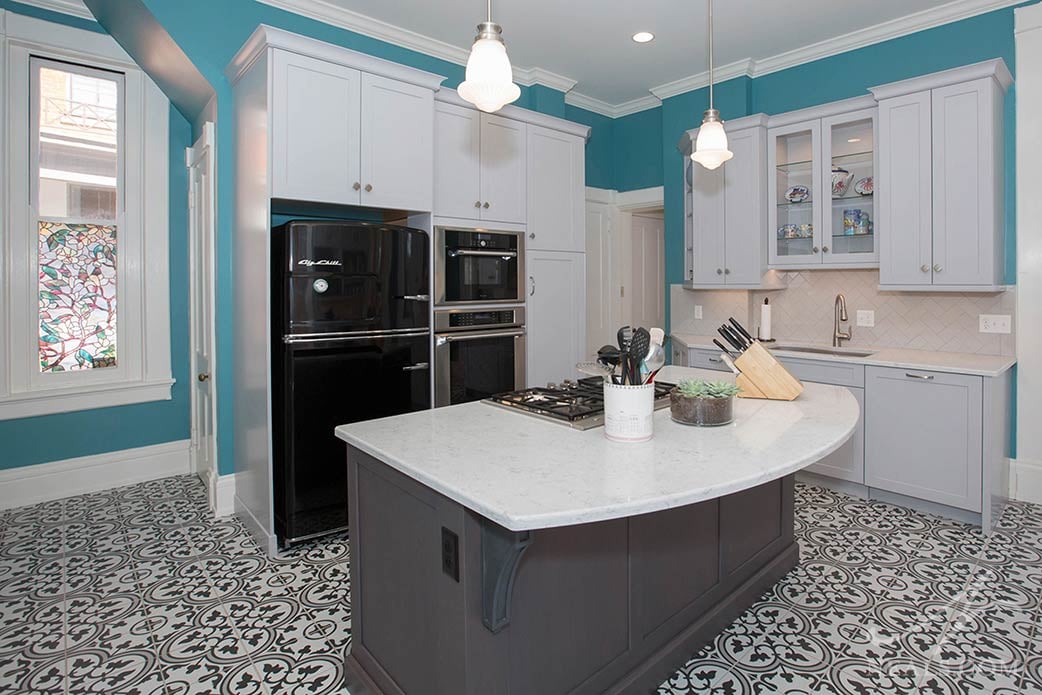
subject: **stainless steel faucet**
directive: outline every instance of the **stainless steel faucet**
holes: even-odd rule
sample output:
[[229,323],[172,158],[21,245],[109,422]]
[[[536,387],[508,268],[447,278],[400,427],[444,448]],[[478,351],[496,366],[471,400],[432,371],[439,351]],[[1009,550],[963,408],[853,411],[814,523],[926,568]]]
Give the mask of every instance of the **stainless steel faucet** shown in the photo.
[[840,347],[843,340],[850,340],[852,337],[852,326],[848,326],[847,332],[840,331],[840,323],[848,321],[847,311],[845,297],[842,293],[838,293],[835,299],[834,306],[834,321],[833,346]]

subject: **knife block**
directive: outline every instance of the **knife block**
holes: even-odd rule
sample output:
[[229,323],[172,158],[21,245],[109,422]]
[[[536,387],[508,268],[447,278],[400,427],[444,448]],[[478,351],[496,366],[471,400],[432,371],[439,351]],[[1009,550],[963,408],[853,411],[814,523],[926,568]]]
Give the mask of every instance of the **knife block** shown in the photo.
[[755,398],[792,401],[803,392],[803,385],[768,351],[757,342],[753,342],[748,349],[737,358],[732,361],[741,373],[736,376],[736,384],[740,389],[739,398]]

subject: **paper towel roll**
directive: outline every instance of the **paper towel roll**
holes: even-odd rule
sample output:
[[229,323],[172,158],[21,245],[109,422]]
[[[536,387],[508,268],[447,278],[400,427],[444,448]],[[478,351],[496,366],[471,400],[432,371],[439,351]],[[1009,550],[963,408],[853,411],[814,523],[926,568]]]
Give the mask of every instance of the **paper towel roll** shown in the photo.
[[762,340],[771,340],[772,336],[771,330],[771,307],[766,298],[763,305],[761,305],[761,312],[759,333],[758,337]]

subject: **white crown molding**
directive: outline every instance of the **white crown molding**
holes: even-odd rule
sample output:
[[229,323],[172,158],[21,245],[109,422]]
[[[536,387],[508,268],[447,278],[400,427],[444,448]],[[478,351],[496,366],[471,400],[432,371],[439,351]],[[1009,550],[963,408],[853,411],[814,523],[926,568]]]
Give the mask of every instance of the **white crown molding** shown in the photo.
[[189,439],[171,442],[9,469],[0,470],[0,509],[6,509],[104,490],[150,480],[190,473]]
[[92,13],[81,0],[16,0],[23,4],[72,16],[78,17],[92,21],[96,21]]
[[581,93],[571,91],[565,94],[565,102],[570,105],[614,119],[655,108],[661,105],[661,99],[653,95],[649,95],[615,105],[609,103]]
[[1019,34],[1025,32],[1040,28],[1042,28],[1042,3],[1032,5],[1015,9],[1015,33]]
[[[495,115],[566,133],[587,139],[592,129],[588,126],[513,105],[507,105],[496,111]],[[474,106],[460,97],[456,89],[442,89],[435,93],[435,102],[449,104],[454,106],[471,110],[476,110]]]
[[[709,72],[706,71],[652,87],[648,90],[659,99],[664,99],[684,93],[707,87],[709,83]],[[739,77],[751,76],[753,68],[753,60],[748,58],[715,68],[714,73],[714,80],[716,84]]]
[[[258,0],[264,4],[403,47],[462,66],[466,65],[470,50],[360,14],[324,0]],[[566,93],[576,84],[575,80],[538,67],[526,68],[514,66],[514,80],[525,87],[538,83]],[[75,1],[71,0],[51,0],[56,1]]]
[[1005,93],[1012,84],[1013,79],[1003,59],[998,58],[965,66],[869,88],[875,100],[886,99],[984,78],[993,78]]

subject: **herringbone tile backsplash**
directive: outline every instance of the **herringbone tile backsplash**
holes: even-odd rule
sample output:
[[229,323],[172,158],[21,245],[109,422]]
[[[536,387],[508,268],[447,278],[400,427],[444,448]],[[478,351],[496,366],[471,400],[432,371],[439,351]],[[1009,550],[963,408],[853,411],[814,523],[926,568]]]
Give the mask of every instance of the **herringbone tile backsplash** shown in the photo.
[[[754,331],[759,322],[759,306],[767,296],[772,306],[773,335],[776,339],[831,344],[833,325],[833,305],[836,294],[843,293],[847,300],[849,323],[853,328],[853,338],[846,346],[892,347],[986,354],[1014,355],[1015,333],[1007,335],[979,333],[979,314],[1015,314],[1015,289],[995,294],[892,292],[878,290],[879,273],[875,270],[822,270],[781,273],[788,289],[773,292],[709,291],[687,291],[678,286],[671,287],[671,327],[674,332],[713,335],[717,326],[732,315],[746,322]],[[875,311],[875,326],[870,328],[855,325],[858,309]],[[693,319],[695,305],[703,306],[703,320]]]

